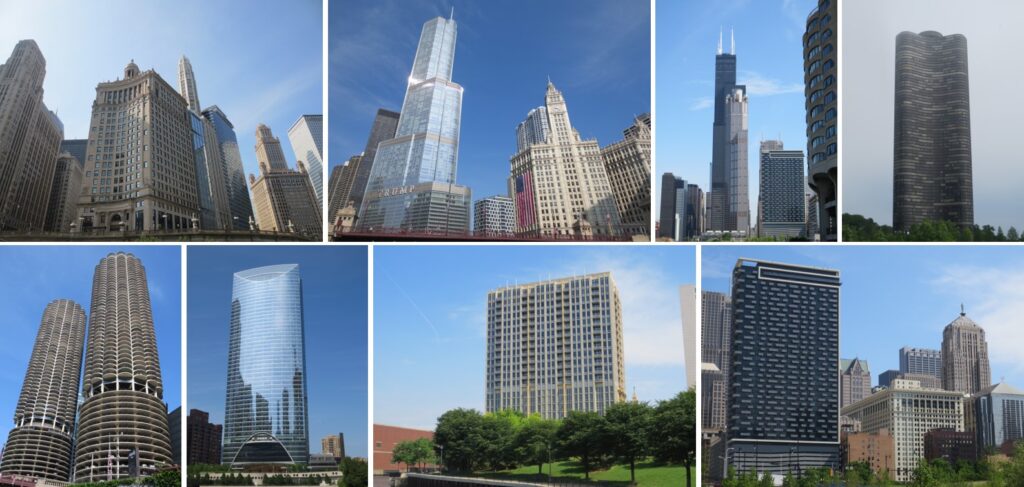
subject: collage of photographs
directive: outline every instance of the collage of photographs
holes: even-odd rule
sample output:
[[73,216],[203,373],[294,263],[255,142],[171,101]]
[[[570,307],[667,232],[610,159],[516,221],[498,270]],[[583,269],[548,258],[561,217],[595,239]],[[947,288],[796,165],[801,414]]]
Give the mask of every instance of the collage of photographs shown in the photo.
[[0,310],[0,416],[0,487],[128,487],[288,486],[299,487],[822,487],[1024,487],[1024,202],[1014,121],[1024,106],[1006,82],[1023,73],[1024,1],[1000,0],[0,0]]

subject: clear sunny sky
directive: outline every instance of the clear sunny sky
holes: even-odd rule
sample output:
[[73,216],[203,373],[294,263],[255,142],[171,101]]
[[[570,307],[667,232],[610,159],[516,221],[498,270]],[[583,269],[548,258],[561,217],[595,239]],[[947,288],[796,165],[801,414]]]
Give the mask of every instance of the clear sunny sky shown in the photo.
[[698,185],[706,192],[710,190],[710,164],[712,157],[712,129],[714,118],[714,81],[715,59],[720,29],[724,31],[722,44],[726,53],[730,48],[730,29],[734,29],[737,60],[737,83],[746,85],[749,99],[748,168],[752,221],[756,221],[760,140],[781,138],[786,149],[806,151],[802,40],[807,16],[818,3],[813,0],[723,0],[712,2],[680,1],[662,1],[657,3],[656,128],[656,201],[660,201],[661,174],[668,172]]
[[506,193],[511,158],[516,148],[515,128],[531,109],[543,105],[548,75],[565,97],[572,122],[583,138],[596,138],[602,146],[622,139],[622,131],[633,123],[633,116],[650,111],[650,3],[613,0],[570,0],[554,2],[542,0],[428,0],[412,2],[401,0],[331,0],[329,7],[330,125],[329,150],[332,168],[363,152],[377,108],[400,111],[422,24],[437,16],[448,17],[453,6],[458,28],[453,80],[464,87],[457,181],[472,188],[474,199]]
[[967,315],[985,330],[988,343],[993,383],[1005,380],[1016,387],[1024,387],[1024,354],[1019,346],[1024,340],[1024,329],[1019,321],[1024,314],[1024,277],[1019,270],[1024,264],[1024,247],[1014,246],[812,246],[702,246],[702,289],[729,293],[732,268],[740,257],[838,269],[841,273],[840,344],[842,358],[859,358],[868,360],[874,386],[881,372],[899,368],[898,350],[904,346],[941,349],[942,329],[959,315],[961,302],[965,307]]
[[246,173],[258,173],[254,147],[256,126],[265,122],[281,140],[290,166],[296,165],[286,133],[300,115],[323,112],[322,4],[320,0],[283,0],[219,1],[185,0],[170,2],[119,0],[107,0],[101,3],[64,0],[25,1],[0,0],[0,63],[6,60],[19,40],[35,39],[47,61],[43,100],[64,122],[66,139],[87,138],[96,84],[123,77],[124,68],[133,58],[142,70],[154,69],[173,87],[178,88],[177,66],[182,54],[190,58],[197,81],[198,95],[203,108],[218,104],[234,125]]
[[211,422],[223,424],[227,374],[227,361],[233,273],[252,268],[280,264],[299,264],[302,281],[306,348],[306,364],[310,453],[320,453],[320,439],[329,434],[344,433],[346,455],[366,457],[368,440],[368,372],[367,251],[365,246],[252,245],[248,246],[190,246],[188,252],[188,406],[209,412]]
[[671,398],[686,387],[679,286],[695,283],[695,256],[693,246],[644,247],[634,246],[377,246],[374,252],[374,422],[407,427],[434,429],[437,417],[447,410],[460,407],[484,410],[486,342],[486,298],[489,291],[503,286],[589,273],[611,271],[622,300],[627,393],[631,396],[634,388],[640,400],[652,402]]
[[7,278],[0,280],[0,308],[4,309],[3,338],[0,342],[0,410],[0,444],[4,443],[13,424],[12,420],[43,313],[47,304],[56,299],[71,299],[83,307],[88,321],[91,304],[92,284],[96,264],[108,254],[122,251],[131,253],[141,260],[146,272],[164,388],[164,399],[170,411],[181,405],[181,259],[179,246],[148,245],[144,246],[110,246],[77,245],[73,246],[5,246],[0,249],[0,266]]

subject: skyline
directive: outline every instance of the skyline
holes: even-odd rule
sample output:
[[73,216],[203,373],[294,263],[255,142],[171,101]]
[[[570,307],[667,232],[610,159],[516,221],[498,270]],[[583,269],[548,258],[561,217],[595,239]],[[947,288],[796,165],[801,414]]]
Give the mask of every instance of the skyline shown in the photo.
[[711,246],[702,250],[702,290],[728,293],[732,267],[739,257],[837,269],[842,280],[840,318],[840,357],[846,359],[859,358],[868,362],[873,386],[878,384],[878,375],[890,369],[899,370],[899,349],[905,346],[940,350],[944,327],[958,317],[963,303],[968,316],[985,330],[989,349],[993,384],[1004,380],[1015,387],[1024,387],[1024,368],[1017,345],[1024,339],[1024,330],[1017,325],[1017,317],[1024,313],[1024,278],[1015,275],[1013,263],[1024,264],[1024,250],[1006,246],[986,248],[983,253],[969,247],[909,246],[882,249],[875,246],[816,246],[806,249],[790,247],[765,246],[754,249],[749,247]]
[[[605,0],[599,3],[572,1],[549,4],[538,1],[481,3],[464,0],[431,0],[411,5],[394,0],[372,3],[349,0],[331,3],[329,50],[331,72],[344,72],[347,76],[331,76],[330,94],[331,132],[329,137],[331,169],[363,151],[377,109],[400,110],[421,26],[433,17],[450,17],[452,6],[459,29],[452,79],[465,89],[462,107],[457,184],[471,187],[474,201],[491,195],[506,195],[511,156],[516,152],[516,128],[533,108],[543,105],[548,77],[562,91],[583,139],[596,138],[603,147],[619,140],[636,115],[650,111],[650,8]],[[610,33],[599,26],[615,23],[620,28]],[[524,25],[530,27],[530,35],[523,35]],[[544,16],[534,15],[542,7]]]
[[[172,5],[156,2],[139,3],[122,0],[108,2],[100,15],[94,7],[71,0],[62,0],[45,3],[5,2],[0,7],[0,54],[5,60],[18,40],[35,39],[47,61],[43,100],[49,108],[57,113],[64,125],[65,139],[87,139],[96,85],[122,77],[124,67],[133,59],[143,71],[153,68],[178,92],[178,64],[182,55],[187,56],[194,70],[199,98],[206,108],[217,104],[234,124],[246,174],[258,174],[255,151],[256,125],[264,122],[283,136],[302,114],[322,113],[322,5],[314,0],[283,2],[275,0],[255,0],[244,4],[187,0]],[[281,136],[291,168],[296,167],[289,140]],[[160,18],[160,23],[138,22],[138,18]],[[308,36],[284,35],[288,32],[306,32]],[[86,49],[103,55],[82,55]],[[280,36],[267,36],[265,32],[282,32]],[[190,35],[181,35],[181,29],[187,29]]]
[[[486,315],[488,292],[505,286],[583,274],[610,271],[619,291],[623,312],[626,397],[631,398],[635,387],[640,400],[652,402],[669,399],[686,388],[679,286],[694,283],[694,251],[690,248],[672,247],[635,249],[619,246],[592,246],[577,248],[549,246],[426,247],[378,247],[374,255],[374,423],[433,430],[436,419],[446,410],[459,407],[485,410]],[[436,286],[437,280],[447,278],[445,286]],[[409,408],[410,398],[415,398],[415,409]],[[521,263],[517,269],[509,267],[509,263]]]
[[367,249],[350,246],[213,246],[191,248],[188,267],[189,333],[188,388],[190,409],[199,409],[210,413],[210,423],[224,424],[228,363],[228,347],[233,275],[237,272],[269,265],[298,264],[301,269],[305,331],[308,413],[308,440],[311,453],[320,453],[320,439],[329,434],[345,433],[347,455],[366,457],[367,453],[367,335],[367,276],[358,272],[367,267]]
[[[153,319],[164,387],[163,401],[168,404],[168,412],[181,405],[181,316],[180,249],[176,246],[19,246],[0,247],[0,263],[10,275],[24,276],[16,282],[1,283],[0,303],[9,315],[8,324],[5,328],[5,339],[0,344],[0,361],[10,366],[0,368],[0,416],[12,418],[44,309],[54,299],[70,299],[81,305],[88,318],[90,310],[94,270],[103,257],[121,251],[131,253],[140,259],[146,271],[153,313]],[[0,429],[0,444],[5,443],[12,424],[1,424]],[[87,334],[91,325],[87,320]]]
[[[657,9],[656,57],[661,61],[657,67],[657,132],[655,202],[660,201],[661,175],[667,172],[698,186],[706,193],[710,191],[710,166],[712,159],[712,130],[714,115],[715,52],[721,31],[723,52],[730,53],[730,33],[735,37],[737,85],[745,85],[749,101],[748,159],[747,164],[751,223],[757,221],[757,196],[760,141],[781,138],[787,150],[807,151],[804,95],[802,37],[807,16],[817,5],[816,0],[781,0],[774,2],[752,2],[748,0],[731,0],[713,3],[662,2]],[[805,153],[804,171],[805,177],[807,172]]]

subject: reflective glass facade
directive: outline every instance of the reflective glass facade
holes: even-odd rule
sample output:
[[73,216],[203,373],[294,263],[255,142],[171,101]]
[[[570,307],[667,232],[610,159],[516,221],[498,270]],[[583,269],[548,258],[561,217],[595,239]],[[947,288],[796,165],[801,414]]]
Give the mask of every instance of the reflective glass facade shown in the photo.
[[198,216],[201,228],[208,229],[218,228],[217,216],[213,198],[214,188],[211,187],[211,177],[210,172],[213,167],[211,159],[207,157],[207,149],[205,144],[204,129],[202,120],[195,112],[188,112],[192,135],[197,186],[197,192],[200,212]]
[[[280,450],[266,447],[268,443],[279,442],[288,454],[291,463],[306,464],[308,457],[308,441],[302,286],[298,264],[254,268],[234,274],[228,365],[228,376],[222,456],[222,462],[226,464],[244,463],[237,455],[255,448],[260,451]],[[289,461],[278,455],[274,461]],[[249,443],[254,443],[253,447],[242,448]]]
[[204,110],[203,115],[213,125],[219,146],[228,197],[231,217],[234,229],[241,230],[247,230],[249,220],[254,216],[244,170],[236,136],[233,125],[223,112],[215,105]]

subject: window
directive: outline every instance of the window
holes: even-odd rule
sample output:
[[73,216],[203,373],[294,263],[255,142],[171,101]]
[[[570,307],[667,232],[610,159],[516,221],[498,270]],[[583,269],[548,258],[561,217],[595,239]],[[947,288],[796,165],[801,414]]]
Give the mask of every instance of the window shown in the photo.
[[818,105],[814,106],[811,110],[810,115],[811,118],[815,117],[821,113],[823,109],[823,105]]
[[829,109],[826,113],[825,119],[826,121],[835,119],[836,115],[836,107],[835,109],[834,107]]
[[824,102],[827,104],[834,102],[836,100],[836,96],[834,91],[830,91],[825,95]]

